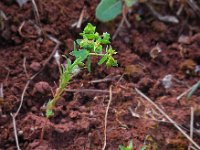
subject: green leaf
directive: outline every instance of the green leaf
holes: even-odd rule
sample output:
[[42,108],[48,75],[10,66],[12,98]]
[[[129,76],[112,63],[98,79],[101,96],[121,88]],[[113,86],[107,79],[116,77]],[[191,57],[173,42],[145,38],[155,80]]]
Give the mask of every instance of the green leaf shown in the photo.
[[76,42],[79,46],[80,44],[82,40],[83,39],[77,39]]
[[84,60],[88,57],[89,53],[87,50],[80,50],[78,51],[71,51],[73,52],[69,53],[77,58],[80,58],[81,56],[82,60]]
[[98,5],[96,9],[96,18],[103,22],[106,22],[112,20],[119,15],[122,11],[122,1],[120,0],[101,0],[101,1]]
[[127,148],[125,146],[121,145],[119,146],[120,150],[127,150]]
[[82,41],[81,39],[80,46],[80,47],[88,50],[93,50],[94,48],[95,43],[92,41],[87,39],[83,39]]
[[118,66],[117,61],[118,60],[116,60],[111,56],[109,56],[108,61],[107,59],[106,66],[109,67],[114,66]]
[[86,27],[84,29],[83,33],[81,33],[81,35],[84,34],[94,34],[95,32],[96,27],[94,26],[90,23],[88,23]]
[[74,43],[74,51],[77,51],[76,44],[75,40]]
[[122,145],[119,146],[120,150],[132,150],[133,148],[133,144],[132,139],[127,147],[126,147]]
[[129,144],[128,148],[130,148],[130,150],[134,149],[133,148],[133,141],[131,140]]
[[49,118],[53,116],[54,114],[52,110],[47,110],[46,113],[46,117]]
[[108,54],[113,55],[113,54],[117,54],[117,52],[113,49],[111,48],[113,47],[111,47],[107,50]]
[[97,53],[102,52],[102,47],[103,49],[102,45],[97,42],[96,42],[94,46],[94,52]]
[[98,37],[94,34],[83,34],[83,37],[88,39],[91,40],[96,39]]
[[139,1],[137,0],[125,0],[125,4],[129,7],[130,7],[137,3]]
[[190,92],[188,93],[187,98],[188,99],[192,96],[195,91],[200,87],[200,80],[194,85],[193,86]]
[[103,64],[108,58],[108,56],[109,55],[105,54],[98,63],[98,65],[99,65]]
[[52,108],[53,110],[53,101],[51,100],[50,99],[48,103],[47,103],[46,116],[48,118],[52,117],[54,114]]
[[140,150],[146,150],[146,147],[148,146],[144,145]]
[[104,38],[100,39],[100,43],[103,44],[109,44],[110,42],[110,34],[106,33],[103,33],[102,37]]

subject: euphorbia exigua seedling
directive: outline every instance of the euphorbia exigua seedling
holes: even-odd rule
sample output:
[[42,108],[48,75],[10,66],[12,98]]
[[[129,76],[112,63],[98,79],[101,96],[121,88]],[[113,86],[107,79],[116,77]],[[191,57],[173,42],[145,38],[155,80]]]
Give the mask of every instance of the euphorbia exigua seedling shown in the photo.
[[82,36],[82,39],[79,39],[74,42],[74,49],[70,54],[75,57],[75,60],[72,62],[67,56],[63,56],[67,59],[67,63],[66,65],[62,65],[62,71],[60,76],[59,85],[55,92],[52,99],[47,103],[46,112],[46,117],[49,118],[53,116],[53,110],[57,102],[61,97],[64,92],[66,87],[69,83],[75,73],[77,69],[77,68],[86,66],[87,67],[89,72],[91,72],[91,57],[100,57],[98,64],[99,65],[105,64],[108,67],[117,66],[117,60],[113,59],[113,55],[117,53],[109,44],[110,44],[110,34],[108,33],[104,33],[101,35],[97,32],[96,31],[96,27],[89,23],[88,23],[86,27],[84,29],[82,33],[79,34]]

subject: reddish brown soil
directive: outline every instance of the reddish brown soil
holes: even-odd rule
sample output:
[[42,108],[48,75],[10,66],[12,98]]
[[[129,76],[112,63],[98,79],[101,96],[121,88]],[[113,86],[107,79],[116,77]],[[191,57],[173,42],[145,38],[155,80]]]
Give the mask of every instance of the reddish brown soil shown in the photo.
[[[200,76],[199,72],[194,72],[194,67],[200,64],[200,26],[198,19],[185,13],[180,18],[180,24],[163,23],[151,16],[144,6],[140,6],[138,9],[148,13],[142,14],[142,20],[138,23],[132,13],[128,17],[131,24],[130,28],[124,27],[119,34],[116,39],[112,41],[112,45],[118,52],[116,57],[120,67],[108,69],[104,67],[97,67],[93,65],[93,71],[90,75],[87,70],[83,71],[73,79],[67,89],[89,89],[108,90],[111,84],[113,88],[113,96],[108,115],[107,136],[107,150],[117,150],[120,144],[127,145],[132,138],[134,145],[134,149],[140,149],[144,144],[144,140],[154,150],[157,145],[157,150],[180,150],[187,149],[189,142],[172,124],[153,121],[152,116],[156,119],[163,119],[164,117],[153,107],[148,102],[135,92],[134,88],[137,87],[148,96],[157,104],[189,134],[190,118],[190,107],[194,107],[195,111],[194,125],[195,129],[194,140],[200,144],[200,94],[197,90],[189,101],[184,97],[178,102],[175,98],[188,89],[187,85],[191,86],[198,81]],[[16,119],[19,142],[21,149],[32,150],[32,149],[39,150],[59,149],[70,150],[101,150],[104,140],[104,117],[109,97],[109,93],[88,92],[66,92],[62,98],[58,103],[55,110],[55,115],[52,119],[48,120],[44,117],[44,106],[52,96],[51,90],[56,88],[59,78],[59,70],[53,57],[39,75],[31,81],[24,98],[24,102],[19,114]],[[27,22],[30,20],[35,21],[34,14],[31,3],[28,3],[21,8],[12,0],[1,0],[0,5],[0,9],[4,11],[8,18],[5,24],[5,29],[0,32],[0,81],[3,85],[4,98],[0,104],[2,111],[0,115],[0,149],[4,150],[9,150],[16,149],[12,120],[10,113],[15,113],[20,103],[21,94],[28,79],[23,68],[24,57],[26,61],[27,76],[31,76],[40,70],[45,61],[50,55],[56,44],[44,36],[38,35],[36,30],[33,25]],[[86,9],[85,20],[82,26],[82,29],[88,21],[96,25],[98,31],[103,32],[107,31],[113,34],[117,27],[121,18],[119,17],[113,22],[105,24],[98,22],[95,18],[95,8],[98,2],[97,0],[72,2],[68,0],[45,0],[41,1],[37,1],[40,17],[41,24],[44,31],[60,40],[62,44],[59,48],[61,54],[67,54],[73,49],[73,40],[77,38],[81,30],[70,26],[77,21],[84,5]],[[162,79],[170,73],[174,78],[172,85],[169,89],[165,89],[162,84]],[[89,83],[89,81],[106,78],[108,76],[113,77],[112,81],[96,83]],[[141,116],[139,118],[133,117],[129,110],[130,108]],[[27,21],[22,30],[23,35],[18,32],[18,30],[23,21]],[[162,49],[161,53],[156,54],[157,50],[156,44]],[[114,78],[119,75],[123,78]],[[44,135],[42,140],[41,138],[42,132]],[[166,7],[163,12],[168,11]]]

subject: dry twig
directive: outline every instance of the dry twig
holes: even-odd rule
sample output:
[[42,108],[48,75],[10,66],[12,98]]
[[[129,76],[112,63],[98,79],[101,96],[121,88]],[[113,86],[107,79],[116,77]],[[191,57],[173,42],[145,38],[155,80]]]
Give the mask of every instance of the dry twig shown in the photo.
[[103,82],[114,81],[116,79],[121,78],[121,75],[117,75],[113,77],[106,77],[103,79],[91,80],[93,81],[87,82],[90,83],[99,83]]
[[[195,108],[191,107],[191,113],[190,126],[190,138],[193,139],[193,131],[194,127],[193,129],[194,123],[194,109]],[[188,150],[191,150],[192,143],[190,141],[188,148]]]
[[116,38],[124,24],[125,22],[126,24],[130,29],[130,27],[131,26],[126,16],[127,14],[126,8],[127,10],[126,5],[123,5],[122,14],[122,20],[121,20],[119,25],[118,26],[118,27],[115,32],[112,38],[114,40]]
[[[99,93],[110,93],[110,91],[106,90],[90,89],[67,89],[64,91],[71,92],[84,92],[85,93],[89,92],[92,93],[90,92]],[[116,94],[118,93],[114,91],[112,93]]]
[[[20,111],[24,101],[24,97],[28,87],[31,81],[40,73],[41,73],[46,66],[47,64],[51,59],[54,55],[56,51],[60,45],[60,41],[59,43],[58,40],[49,35],[48,34],[49,39],[57,43],[56,44],[56,45],[53,50],[49,57],[47,58],[43,64],[43,67],[35,74],[29,78],[23,90],[20,101],[20,104],[17,110],[14,114],[12,113],[10,114],[12,118],[13,126],[14,133],[16,145],[17,146],[17,150],[20,150],[18,138],[17,131],[16,118],[18,115]],[[25,59],[23,62],[24,71],[27,77],[27,73],[25,63]]]
[[191,87],[185,91],[176,98],[176,100],[179,100],[189,92],[192,90],[193,86]]
[[83,8],[80,15],[79,19],[77,23],[76,28],[80,28],[84,17],[85,11],[85,7],[83,7]]
[[105,118],[104,127],[105,125],[104,130],[104,144],[102,150],[105,150],[107,143],[107,123],[108,113],[112,99],[112,86],[110,86],[109,95],[109,99],[108,104],[106,109]]
[[193,139],[192,140],[190,136],[185,133],[185,131],[180,128],[175,121],[170,118],[162,109],[149,98],[139,90],[140,89],[135,88],[136,92],[141,96],[146,99],[150,104],[151,102],[151,105],[153,105],[165,118],[170,122],[184,135],[196,148],[200,149],[200,147]]
[[153,15],[161,21],[173,23],[179,23],[179,20],[174,16],[165,15],[165,16],[162,15],[155,10],[151,4],[147,3],[145,3],[148,8],[149,8]]
[[39,12],[37,6],[35,2],[35,0],[31,0],[33,7],[35,17],[36,23],[39,27],[41,24],[40,23],[40,19]]
[[3,83],[1,83],[0,86],[0,117],[2,114],[1,102],[2,104],[4,100],[3,97],[4,99],[3,88]]

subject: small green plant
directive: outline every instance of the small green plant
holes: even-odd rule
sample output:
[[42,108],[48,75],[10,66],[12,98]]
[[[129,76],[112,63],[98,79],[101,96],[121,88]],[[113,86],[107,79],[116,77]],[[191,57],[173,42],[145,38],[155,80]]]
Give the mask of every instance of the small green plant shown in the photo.
[[75,60],[72,62],[69,58],[65,57],[67,60],[67,64],[62,66],[62,71],[60,77],[59,84],[58,88],[57,88],[52,100],[50,100],[47,104],[46,113],[46,117],[49,118],[54,115],[53,110],[58,100],[59,100],[64,92],[66,87],[69,83],[78,67],[82,67],[86,66],[88,69],[90,73],[91,71],[91,57],[99,57],[101,58],[98,63],[98,65],[103,65],[101,64],[105,63],[107,67],[116,66],[118,65],[116,60],[112,56],[117,53],[109,44],[110,44],[110,34],[104,32],[101,36],[98,32],[95,31],[96,27],[89,23],[88,23],[84,30],[80,35],[82,36],[82,39],[79,39],[74,42],[74,49],[71,53],[71,55],[75,57]]
[[122,145],[119,146],[120,150],[133,150],[133,144],[132,139],[127,147],[126,147]]
[[122,13],[123,5],[123,1],[125,1],[124,2],[127,7],[131,7],[132,6],[138,2],[138,0],[105,0],[101,0],[101,1],[98,5],[96,9],[96,18],[103,22],[106,22],[112,20]]
[[187,99],[191,99],[190,98],[194,93],[200,86],[200,79],[198,82],[193,85],[190,91],[187,96]]

